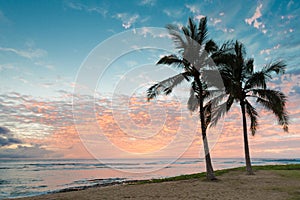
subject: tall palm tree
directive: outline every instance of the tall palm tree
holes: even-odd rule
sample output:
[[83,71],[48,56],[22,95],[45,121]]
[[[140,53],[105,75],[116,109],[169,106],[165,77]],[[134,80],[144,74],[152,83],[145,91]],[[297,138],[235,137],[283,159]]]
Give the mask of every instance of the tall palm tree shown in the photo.
[[281,61],[265,65],[260,71],[254,71],[254,59],[246,59],[246,52],[243,44],[237,41],[235,43],[231,43],[231,51],[224,54],[221,54],[214,57],[214,61],[218,66],[226,89],[227,99],[225,102],[212,109],[214,114],[211,120],[211,125],[215,125],[219,119],[224,113],[229,111],[234,101],[239,102],[242,114],[243,127],[244,145],[246,168],[248,174],[254,174],[252,169],[248,142],[247,125],[247,121],[246,114],[250,119],[250,128],[252,135],[255,135],[257,129],[258,123],[257,121],[258,115],[257,111],[251,102],[255,101],[266,109],[273,112],[273,114],[277,117],[279,124],[283,126],[284,131],[288,132],[288,117],[286,109],[286,102],[287,98],[281,91],[270,89],[267,86],[267,81],[271,79],[274,74],[281,74],[285,73],[286,64]]
[[172,25],[168,25],[167,28],[176,46],[179,50],[180,55],[178,56],[174,54],[162,57],[156,64],[162,64],[171,65],[183,69],[183,72],[179,74],[157,83],[150,87],[147,91],[148,102],[149,101],[162,93],[166,95],[170,94],[174,88],[185,80],[192,83],[191,84],[190,96],[188,102],[188,109],[195,112],[199,107],[199,113],[201,124],[202,139],[204,147],[207,177],[208,180],[216,180],[211,160],[208,143],[206,135],[206,131],[209,120],[205,118],[207,113],[204,107],[204,98],[208,96],[209,92],[206,90],[207,88],[205,81],[201,77],[203,67],[208,65],[209,61],[209,56],[218,49],[218,48],[214,41],[207,39],[207,18],[202,18],[197,26],[193,20],[189,18],[187,27],[183,26],[180,30],[177,26]]

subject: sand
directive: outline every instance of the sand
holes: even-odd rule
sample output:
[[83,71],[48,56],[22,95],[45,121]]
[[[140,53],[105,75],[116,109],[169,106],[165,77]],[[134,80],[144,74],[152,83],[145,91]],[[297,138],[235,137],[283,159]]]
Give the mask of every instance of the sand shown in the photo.
[[90,188],[79,191],[66,192],[33,197],[23,199],[31,200],[54,199],[102,199],[139,199],[149,199],[153,200],[158,199],[211,199],[234,200],[269,200],[300,199],[300,177],[288,177],[277,171],[259,170],[261,171],[256,171],[256,175],[249,176],[240,171],[232,171],[224,174],[218,177],[219,180],[215,182],[210,182],[203,179],[196,179],[175,181],[158,183],[136,184],[115,185],[111,186]]

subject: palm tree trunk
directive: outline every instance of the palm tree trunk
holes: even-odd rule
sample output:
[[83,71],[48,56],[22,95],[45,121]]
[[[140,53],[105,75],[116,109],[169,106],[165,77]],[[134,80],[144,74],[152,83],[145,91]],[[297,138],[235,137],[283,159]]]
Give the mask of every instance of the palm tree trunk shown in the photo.
[[243,101],[240,101],[241,111],[242,111],[243,127],[244,144],[245,158],[247,174],[250,175],[254,175],[251,164],[250,155],[248,140],[247,128],[246,115],[245,109],[245,105]]
[[206,165],[206,176],[208,180],[217,180],[214,174],[214,172],[211,160],[209,148],[208,142],[206,134],[206,128],[204,112],[203,102],[203,98],[202,93],[203,95],[203,90],[201,82],[198,76],[195,80],[198,85],[200,89],[199,100],[199,110],[201,125],[202,138],[204,149]]
[[214,174],[214,172],[211,160],[209,149],[208,143],[206,135],[206,132],[204,135],[202,132],[202,137],[204,148],[205,155],[206,167],[206,176],[208,180],[217,180]]

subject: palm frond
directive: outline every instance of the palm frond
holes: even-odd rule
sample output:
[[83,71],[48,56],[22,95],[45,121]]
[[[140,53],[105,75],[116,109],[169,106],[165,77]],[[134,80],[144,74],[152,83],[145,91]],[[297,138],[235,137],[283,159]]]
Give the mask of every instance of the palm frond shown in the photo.
[[244,65],[245,67],[245,58],[246,54],[245,49],[243,44],[237,41],[236,40],[235,47],[235,55],[233,58],[232,68],[233,74],[236,80],[241,81],[243,82],[245,77],[247,76],[247,70],[246,72]]
[[267,100],[274,104],[273,106],[279,105],[283,107],[285,106],[287,99],[287,97],[280,91],[269,89],[254,89],[250,91],[252,91],[254,95],[258,95],[257,96]]
[[227,100],[225,102],[221,103],[227,95],[228,94],[222,94],[212,99],[208,102],[206,104],[210,109],[210,126],[215,126],[222,117],[224,116],[226,112],[228,112],[233,102],[233,100],[231,96],[228,96]]
[[254,59],[252,58],[250,59],[249,59],[246,61],[245,70],[248,74],[252,74],[254,69]]
[[196,26],[193,20],[191,19],[193,18],[189,18],[188,21],[188,28],[190,31],[190,37],[193,39],[195,39],[197,33],[196,32]]
[[266,89],[266,80],[265,73],[262,71],[258,71],[260,72],[256,72],[251,75],[247,80],[244,87],[245,90],[250,89],[257,87],[262,87],[260,88]]
[[178,66],[178,67],[183,65],[185,64],[183,59],[180,58],[173,54],[171,55],[165,56],[161,58],[160,59],[157,63],[158,64],[162,64],[173,65]]
[[230,66],[225,65],[220,68],[219,69],[220,74],[222,78],[223,83],[225,87],[225,91],[229,94],[235,95],[233,94],[237,93],[238,89],[240,89],[240,81],[236,79],[236,78],[232,69]]
[[[233,47],[233,42],[231,41],[227,41],[223,43],[211,56],[213,60],[214,60],[217,65],[219,64],[223,64],[224,62],[224,60],[223,60],[227,55],[231,53],[234,48]],[[227,60],[226,58],[225,60]]]
[[197,97],[193,88],[191,88],[190,91],[190,95],[187,103],[188,109],[192,112],[193,112],[197,110],[199,106],[199,102],[198,97]]
[[189,29],[186,27],[184,25],[181,29],[185,36],[188,36],[190,38],[191,37]]
[[[203,91],[202,96],[203,100],[208,99],[211,101],[207,103],[207,105],[210,104],[214,105],[219,103],[226,94],[225,95],[224,91],[216,89],[217,90],[208,90],[207,85],[204,83],[202,83],[202,87]],[[191,89],[190,90],[190,95],[187,105],[188,103],[188,109],[192,112],[194,112],[199,106],[199,94],[200,90],[198,85],[193,81],[191,85],[192,85]]]
[[169,78],[153,85],[147,90],[147,100],[149,101],[162,93],[163,93],[166,95],[170,94],[172,92],[173,88],[180,84],[185,79],[190,80],[186,78],[190,77],[189,76],[188,72],[184,72]]
[[185,41],[182,37],[183,36],[180,32],[179,28],[177,26],[170,24],[165,27],[168,29],[169,33],[171,36],[171,37],[175,44],[176,48],[181,49],[181,50],[186,48],[187,46],[186,42]]
[[256,94],[257,102],[259,103],[265,108],[268,110],[272,111],[277,118],[279,124],[283,126],[284,131],[288,132],[288,120],[289,122],[288,114],[286,108],[286,104],[287,98],[282,92],[274,90],[270,90],[264,89],[266,90],[260,89],[256,89],[252,91],[255,96]]
[[258,124],[257,120],[258,116],[258,114],[256,110],[249,102],[250,101],[245,100],[246,111],[248,116],[249,116],[250,120],[250,129],[253,136],[255,135]]
[[208,33],[207,30],[207,19],[208,18],[205,17],[201,18],[198,26],[198,33],[196,38],[197,42],[201,45],[203,45],[205,41],[207,38]]
[[173,54],[171,55],[162,57],[156,64],[158,65],[161,64],[172,65],[178,68],[182,68],[185,69],[186,72],[189,72],[183,74],[188,81],[187,75],[193,71],[192,67],[188,60],[187,61],[184,57],[183,59]]
[[235,55],[238,56],[236,57],[240,59],[240,61],[244,61],[244,59],[246,55],[245,47],[244,47],[243,43],[242,43],[238,41],[236,41],[235,44],[234,48],[235,52]]
[[202,70],[202,76],[201,76],[203,81],[210,87],[218,88],[220,90],[224,90],[224,84],[222,78],[222,77],[219,70],[211,69],[206,69]]
[[213,40],[210,40],[206,42],[205,45],[205,51],[209,53],[216,52],[218,50],[218,46],[217,45]]
[[189,29],[188,28],[188,27],[183,26],[181,29],[185,38],[186,42],[186,46],[184,50],[185,51],[187,49],[192,49],[192,46],[193,48],[195,42],[194,39],[193,39]]
[[234,96],[233,98],[230,94],[226,102],[226,107],[227,113],[229,111],[234,101]]
[[286,65],[283,61],[278,61],[278,62],[267,64],[263,69],[263,70],[266,74],[271,75],[272,72],[275,72],[277,74],[283,74],[285,73]]
[[281,61],[273,64],[269,64],[265,66],[262,70],[254,73],[250,73],[250,75],[247,80],[245,85],[245,89],[249,89],[257,87],[262,87],[260,88],[266,89],[266,81],[271,78],[272,78],[272,72],[274,72],[277,74],[286,72],[285,71],[285,67],[286,65],[282,62]]
[[224,116],[227,111],[226,110],[227,106],[226,103],[222,103],[224,104],[221,104],[213,108],[213,110],[211,114],[210,126],[212,127],[217,125],[218,121]]

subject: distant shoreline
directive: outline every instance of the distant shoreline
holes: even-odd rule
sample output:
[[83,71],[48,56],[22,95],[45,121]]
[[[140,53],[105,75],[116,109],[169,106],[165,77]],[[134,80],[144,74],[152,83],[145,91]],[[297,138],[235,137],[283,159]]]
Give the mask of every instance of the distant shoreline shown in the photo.
[[[293,197],[293,195],[300,195],[300,164],[289,164],[287,165],[274,165],[254,166],[254,170],[256,171],[256,175],[252,176],[246,175],[245,168],[241,167],[221,170],[215,172],[219,179],[217,182],[210,182],[205,180],[205,173],[201,173],[188,175],[184,175],[160,179],[140,180],[116,182],[104,184],[63,189],[56,192],[38,196],[19,198],[18,199],[26,200],[55,199],[119,199],[126,198],[149,199],[154,199],[157,197],[161,197],[164,199],[173,198],[187,198],[196,199],[204,194],[208,195],[206,199],[211,199],[218,198],[229,199],[240,193],[245,195],[245,199],[261,198],[268,199],[283,199]],[[228,185],[233,187],[223,188],[224,197],[215,195],[222,195],[221,193],[217,192],[222,185]],[[254,189],[251,196],[251,192],[247,190],[243,191],[243,187],[248,185],[249,187]],[[194,191],[192,186],[198,187],[199,191]],[[209,186],[208,191],[200,191],[204,188]],[[172,190],[169,196],[166,190]],[[211,195],[209,192],[211,189]],[[185,192],[187,194],[181,194]]]

